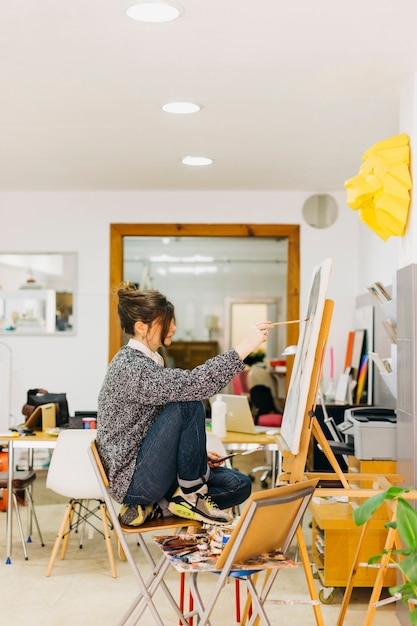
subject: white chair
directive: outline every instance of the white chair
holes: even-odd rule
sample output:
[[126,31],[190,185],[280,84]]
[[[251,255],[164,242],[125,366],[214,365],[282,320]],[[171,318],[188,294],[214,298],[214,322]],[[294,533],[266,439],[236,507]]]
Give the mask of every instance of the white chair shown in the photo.
[[[107,508],[103,498],[100,486],[88,456],[88,450],[92,441],[96,435],[96,430],[88,430],[75,429],[62,431],[57,440],[57,444],[52,456],[47,476],[46,487],[69,499],[56,539],[48,566],[46,576],[50,576],[61,544],[61,559],[65,558],[70,534],[72,530],[84,529],[85,523],[104,535],[112,574],[113,578],[117,576],[107,516]],[[101,519],[102,530],[96,527],[94,521]],[[80,548],[83,548],[83,533],[81,533]],[[95,501],[94,506],[90,505],[90,501]]]

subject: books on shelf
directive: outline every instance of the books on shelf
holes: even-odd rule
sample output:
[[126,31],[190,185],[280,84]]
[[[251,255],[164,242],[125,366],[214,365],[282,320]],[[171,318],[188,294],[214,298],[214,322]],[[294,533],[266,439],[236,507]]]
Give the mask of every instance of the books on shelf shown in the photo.
[[396,304],[382,284],[379,282],[375,282],[367,289],[375,298],[378,302],[384,315],[386,316],[386,320],[381,321],[392,343],[397,343],[396,313]]
[[368,286],[368,291],[377,299],[379,303],[383,304],[391,300],[391,297],[386,290],[382,284],[382,283],[378,282],[374,282],[369,288]]
[[356,391],[355,400],[356,404],[359,404],[365,400],[366,403],[366,398],[367,397],[363,398],[366,388],[365,384],[367,380],[368,372],[368,367],[369,355],[363,355],[361,361],[360,367],[358,373]]
[[383,326],[387,332],[391,342],[395,344],[397,344],[397,331],[396,327],[390,319],[387,319],[382,321]]

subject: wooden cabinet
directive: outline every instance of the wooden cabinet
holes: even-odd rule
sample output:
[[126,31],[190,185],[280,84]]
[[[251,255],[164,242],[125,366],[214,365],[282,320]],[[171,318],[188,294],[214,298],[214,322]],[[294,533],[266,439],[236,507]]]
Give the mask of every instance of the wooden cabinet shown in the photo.
[[[350,473],[373,474],[381,474],[383,475],[396,474],[397,470],[397,462],[394,460],[368,460],[358,459],[353,456],[348,456],[348,470]],[[369,484],[361,483],[364,488],[372,488],[372,480]]]
[[175,341],[166,352],[170,366],[185,369],[192,369],[199,365],[203,364],[207,360],[219,354],[219,346],[217,341]]
[[[338,503],[327,504],[322,501],[319,505],[313,500],[309,506],[312,517],[312,559],[323,585],[329,587],[345,587],[354,561],[362,527],[356,526],[353,517],[353,507],[351,503]],[[371,557],[382,552],[387,534],[384,524],[388,521],[385,511],[385,507],[381,507],[380,512],[370,521],[360,561],[365,563]],[[378,571],[376,567],[359,567],[354,586],[363,587],[373,587]],[[388,586],[396,585],[396,569],[389,569],[384,584]]]

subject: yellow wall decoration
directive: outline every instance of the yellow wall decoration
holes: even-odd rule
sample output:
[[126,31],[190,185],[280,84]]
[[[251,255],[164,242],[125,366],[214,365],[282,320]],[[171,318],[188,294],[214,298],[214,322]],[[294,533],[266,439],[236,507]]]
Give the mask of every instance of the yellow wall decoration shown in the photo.
[[391,236],[403,236],[405,233],[411,198],[410,192],[412,184],[409,166],[410,158],[409,137],[404,133],[374,144],[362,157],[363,164],[360,168],[358,175],[346,181],[345,186],[347,190],[347,204],[354,210],[359,210],[360,219],[385,241]]

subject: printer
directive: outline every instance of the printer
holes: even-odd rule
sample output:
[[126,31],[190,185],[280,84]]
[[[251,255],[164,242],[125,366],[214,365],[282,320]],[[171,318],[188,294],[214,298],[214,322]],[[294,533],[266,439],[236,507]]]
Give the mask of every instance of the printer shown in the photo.
[[361,460],[396,460],[397,456],[396,415],[394,410],[385,408],[368,406],[345,409],[344,421],[337,426],[338,430],[344,437],[350,454]]

